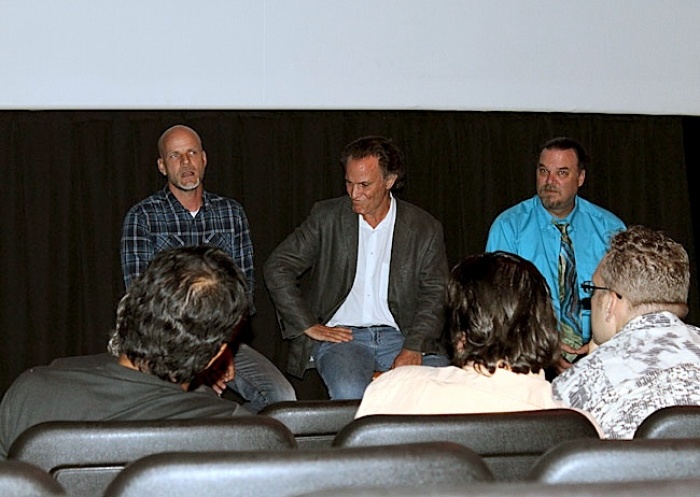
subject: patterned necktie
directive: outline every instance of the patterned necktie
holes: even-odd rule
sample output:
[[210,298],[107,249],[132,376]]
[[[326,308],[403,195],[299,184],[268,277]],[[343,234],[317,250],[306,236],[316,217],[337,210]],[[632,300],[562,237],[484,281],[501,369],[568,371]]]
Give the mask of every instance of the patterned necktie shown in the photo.
[[[577,279],[576,266],[572,242],[568,234],[568,223],[554,223],[561,233],[561,243],[558,264],[560,311],[561,337],[563,342],[576,349],[583,345],[582,331],[579,317],[580,311],[580,304],[577,289]],[[573,360],[574,354],[562,354],[569,360]]]

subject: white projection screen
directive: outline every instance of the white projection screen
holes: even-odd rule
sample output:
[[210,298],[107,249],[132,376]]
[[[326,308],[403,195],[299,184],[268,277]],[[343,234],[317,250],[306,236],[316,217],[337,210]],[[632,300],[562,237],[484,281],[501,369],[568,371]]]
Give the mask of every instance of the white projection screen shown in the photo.
[[356,109],[589,112],[627,114],[700,115],[700,0],[239,0],[0,0],[0,109]]

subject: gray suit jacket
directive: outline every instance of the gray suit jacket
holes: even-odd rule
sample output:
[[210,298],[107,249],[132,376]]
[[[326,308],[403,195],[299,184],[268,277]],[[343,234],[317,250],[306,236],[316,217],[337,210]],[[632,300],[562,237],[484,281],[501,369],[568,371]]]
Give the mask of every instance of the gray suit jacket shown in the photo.
[[[353,212],[348,196],[316,203],[307,219],[276,248],[265,263],[264,270],[265,283],[276,309],[283,338],[291,341],[287,369],[291,374],[302,377],[317,342],[304,334],[304,330],[315,324],[328,322],[349,294],[356,273],[359,221],[358,215]],[[396,199],[397,212],[393,237],[389,279],[388,301],[389,309],[405,337],[404,348],[425,353],[445,352],[439,341],[444,326],[444,307],[448,269],[442,225],[428,213],[409,203]],[[298,281],[309,270],[308,291],[304,295]]]

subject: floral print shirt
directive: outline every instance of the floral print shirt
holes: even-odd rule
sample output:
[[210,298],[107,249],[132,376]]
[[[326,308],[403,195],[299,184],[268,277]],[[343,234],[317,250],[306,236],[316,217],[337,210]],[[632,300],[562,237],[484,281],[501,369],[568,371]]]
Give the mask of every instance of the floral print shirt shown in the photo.
[[599,422],[606,438],[631,439],[638,425],[651,413],[661,408],[676,405],[700,405],[700,329],[685,323],[669,311],[643,315],[633,319],[612,338],[553,381],[553,395],[567,405],[587,411]]

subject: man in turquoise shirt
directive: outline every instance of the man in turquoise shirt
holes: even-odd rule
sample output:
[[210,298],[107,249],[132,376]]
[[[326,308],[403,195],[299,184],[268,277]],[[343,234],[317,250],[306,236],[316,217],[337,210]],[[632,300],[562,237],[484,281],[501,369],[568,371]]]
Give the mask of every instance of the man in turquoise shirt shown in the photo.
[[[578,191],[585,181],[588,156],[582,145],[569,137],[559,137],[548,141],[542,146],[536,171],[536,195],[515,205],[501,213],[495,220],[490,229],[486,247],[487,252],[499,250],[515,253],[533,262],[544,276],[550,288],[556,315],[561,319],[558,264],[562,235],[555,223],[568,223],[568,233],[573,245],[576,266],[577,280],[575,291],[579,292],[579,301],[587,297],[580,293],[580,284],[590,279],[600,260],[606,251],[609,240],[614,233],[625,228],[625,224],[614,214],[578,196]],[[590,341],[590,309],[583,309],[578,316],[583,343]],[[557,370],[566,369],[570,364],[562,360]],[[574,351],[580,355],[587,351],[587,345]],[[563,352],[575,352],[564,344]]]

